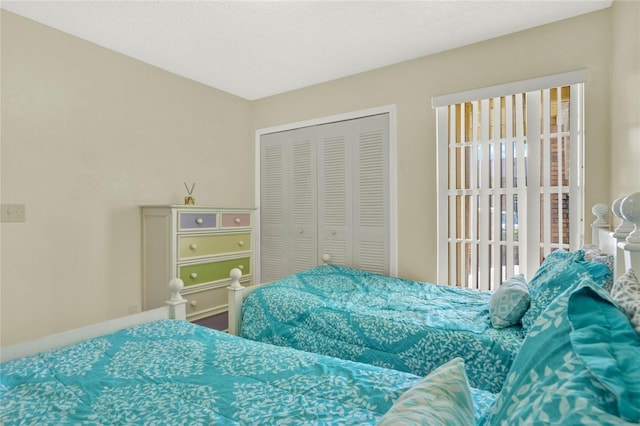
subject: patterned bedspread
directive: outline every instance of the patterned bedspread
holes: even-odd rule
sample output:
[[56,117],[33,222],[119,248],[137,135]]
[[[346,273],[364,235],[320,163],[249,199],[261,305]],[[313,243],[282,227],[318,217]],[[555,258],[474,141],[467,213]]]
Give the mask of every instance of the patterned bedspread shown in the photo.
[[[1,364],[0,399],[0,424],[96,424],[218,425],[237,424],[374,424],[390,407],[395,399],[421,378],[410,374],[250,341],[182,321],[163,320],[127,329],[67,347]],[[494,398],[490,393],[473,390],[477,418]]]
[[291,276],[255,290],[244,302],[241,335],[250,339],[400,370],[423,376],[444,363],[456,357],[464,358],[470,386],[496,393],[500,390],[514,358],[525,337],[520,326],[496,330],[491,326],[489,316],[489,300],[492,293],[392,278],[340,266],[324,265]]

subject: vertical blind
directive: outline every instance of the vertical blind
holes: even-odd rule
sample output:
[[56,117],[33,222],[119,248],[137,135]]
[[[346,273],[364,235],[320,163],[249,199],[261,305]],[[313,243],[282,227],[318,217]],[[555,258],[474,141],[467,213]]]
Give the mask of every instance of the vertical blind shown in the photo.
[[[437,112],[438,179],[438,282],[464,287],[491,290],[513,274],[522,273],[530,279],[544,257],[556,248],[573,249],[581,245],[582,193],[583,83],[567,84],[436,106]],[[505,92],[505,86],[499,86],[494,92]],[[521,84],[531,90],[531,80]],[[549,83],[545,78],[537,84]]]

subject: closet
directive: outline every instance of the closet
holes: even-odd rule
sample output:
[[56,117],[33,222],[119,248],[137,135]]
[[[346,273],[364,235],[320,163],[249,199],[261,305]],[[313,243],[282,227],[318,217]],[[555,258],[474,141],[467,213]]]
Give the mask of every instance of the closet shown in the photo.
[[344,265],[389,275],[390,261],[390,211],[389,188],[390,183],[389,114],[385,113],[349,120],[266,134],[260,137],[260,265],[262,282],[274,280],[322,264],[322,254],[330,254],[332,264]]

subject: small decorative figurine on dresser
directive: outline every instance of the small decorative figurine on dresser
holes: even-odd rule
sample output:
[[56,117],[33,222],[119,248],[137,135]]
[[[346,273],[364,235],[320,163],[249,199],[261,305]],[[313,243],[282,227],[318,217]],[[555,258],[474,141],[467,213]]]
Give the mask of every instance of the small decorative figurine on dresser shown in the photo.
[[184,198],[184,204],[187,205],[195,205],[195,199],[192,195],[196,184],[194,182],[189,190],[189,188],[185,182],[184,184],[188,194],[189,195]]

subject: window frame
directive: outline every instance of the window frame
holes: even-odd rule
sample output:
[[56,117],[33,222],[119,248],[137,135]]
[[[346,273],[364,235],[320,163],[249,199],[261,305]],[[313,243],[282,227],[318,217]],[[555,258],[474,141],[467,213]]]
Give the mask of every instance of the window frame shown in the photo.
[[[450,256],[456,262],[456,250],[450,250],[450,211],[457,210],[450,205],[451,195],[449,185],[450,174],[449,137],[455,130],[449,121],[450,107],[469,102],[487,102],[491,99],[530,93],[535,95],[526,96],[526,123],[540,123],[541,90],[571,85],[570,102],[580,114],[570,114],[570,174],[569,183],[571,190],[569,210],[571,214],[569,248],[575,249],[582,245],[584,216],[584,178],[583,174],[584,130],[584,83],[586,79],[586,70],[579,70],[570,72],[436,97],[432,98],[432,105],[436,112],[437,174],[437,245],[438,251],[437,282],[456,286],[456,282],[450,282]],[[526,165],[527,169],[527,183],[523,193],[528,194],[526,206],[519,205],[520,222],[525,221],[526,232],[520,233],[519,244],[520,248],[519,271],[531,278],[539,266],[541,249],[546,256],[553,248],[548,244],[544,244],[545,236],[538,238],[527,238],[527,234],[541,235],[540,198],[548,200],[549,188],[540,185],[540,146],[541,136],[540,125],[528,127],[526,135],[522,135],[525,141],[538,141],[538,143],[527,143]],[[471,269],[472,283],[466,278],[463,285],[476,288],[491,290],[496,288],[500,283],[480,281],[476,276],[479,266]],[[488,253],[472,245],[471,265],[480,265],[475,259],[479,256],[481,262],[488,262]],[[488,231],[476,228],[474,234],[481,246],[490,240]],[[471,210],[483,207],[488,208],[488,203],[478,206],[472,195]],[[493,226],[502,226],[499,218],[494,214]],[[496,243],[489,246],[492,251],[492,259],[497,255],[495,249]],[[469,275],[463,266],[461,275],[465,277]],[[483,125],[479,131],[486,132]],[[489,139],[484,134],[482,140]],[[519,204],[523,198],[518,197]],[[531,196],[539,193],[538,197]],[[548,228],[541,231],[548,232]]]

